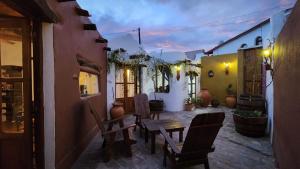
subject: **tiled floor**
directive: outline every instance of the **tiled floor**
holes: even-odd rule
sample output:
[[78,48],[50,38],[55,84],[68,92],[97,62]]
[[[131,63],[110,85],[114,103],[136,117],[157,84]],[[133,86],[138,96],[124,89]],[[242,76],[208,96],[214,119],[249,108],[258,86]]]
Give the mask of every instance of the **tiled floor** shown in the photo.
[[[260,138],[251,138],[240,135],[234,129],[234,127],[231,110],[227,108],[222,107],[218,108],[197,109],[192,112],[167,112],[161,114],[161,119],[176,119],[182,121],[188,127],[193,117],[197,114],[201,113],[222,111],[226,112],[226,116],[223,127],[221,129],[215,141],[216,151],[209,154],[210,169],[274,169],[274,159],[272,155],[272,149],[268,137]],[[103,163],[101,155],[101,145],[103,140],[100,135],[97,135],[90,144],[74,165],[72,169],[126,169],[124,168],[133,169],[159,169],[164,168],[162,165],[162,146],[164,141],[162,137],[158,135],[156,142],[156,155],[150,155],[150,144],[145,145],[143,138],[139,138],[139,132],[137,131],[132,133],[137,141],[137,144],[132,146],[133,152],[133,156],[130,158],[124,157],[116,152],[115,153],[112,160],[107,163]],[[204,165],[197,165],[199,166],[190,167],[190,169],[204,169]],[[133,122],[133,117],[127,117],[127,122]],[[174,134],[174,138],[178,138],[178,136]]]

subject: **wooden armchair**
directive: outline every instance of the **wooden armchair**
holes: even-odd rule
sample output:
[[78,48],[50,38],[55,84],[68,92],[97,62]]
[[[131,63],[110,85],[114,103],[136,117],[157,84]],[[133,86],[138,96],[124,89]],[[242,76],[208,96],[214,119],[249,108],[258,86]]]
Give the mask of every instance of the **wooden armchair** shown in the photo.
[[140,135],[142,135],[142,131],[145,127],[143,125],[142,121],[147,120],[154,120],[156,116],[159,121],[159,112],[151,112],[150,109],[149,105],[148,96],[145,94],[140,94],[135,96],[134,95],[135,112],[133,115],[136,117],[135,124],[140,127]]
[[205,169],[209,169],[209,164],[207,154],[214,151],[213,143],[222,125],[225,115],[222,111],[218,113],[214,113],[202,114],[197,115],[192,121],[188,131],[185,139],[183,143],[176,144],[171,138],[168,134],[164,128],[160,128],[161,134],[165,137],[164,154],[163,165],[166,166],[166,158],[168,157],[170,160],[172,168],[179,168],[185,166],[200,164],[205,164]]
[[[130,139],[128,129],[137,126],[134,124],[128,125],[124,125],[123,117],[118,118],[116,119],[103,121],[99,114],[94,107],[90,102],[88,102],[90,110],[94,117],[101,132],[101,134],[104,139],[102,146],[104,150],[104,162],[108,162],[109,161],[111,157],[114,144],[118,142],[119,143],[123,144],[122,147],[127,156],[132,156],[131,145],[131,144],[135,143],[135,141]],[[123,139],[119,141],[116,140],[116,136],[117,132],[122,132],[123,136]],[[115,124],[119,124],[119,125],[115,130],[114,125]]]

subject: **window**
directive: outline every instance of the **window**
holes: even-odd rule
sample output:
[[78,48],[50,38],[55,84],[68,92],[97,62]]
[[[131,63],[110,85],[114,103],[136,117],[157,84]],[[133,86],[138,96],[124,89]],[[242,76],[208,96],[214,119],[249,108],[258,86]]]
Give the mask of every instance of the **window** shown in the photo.
[[242,44],[240,48],[243,49],[243,48],[247,48],[249,46],[246,44]]
[[169,67],[167,66],[158,66],[155,71],[156,71],[155,74],[155,92],[164,93],[168,93],[169,91],[169,83],[170,71],[171,71]]
[[99,93],[99,84],[98,75],[82,71],[80,71],[79,78],[80,93],[81,97],[83,97],[96,94]]
[[196,98],[196,86],[197,76],[191,75],[189,75],[188,78],[188,93],[190,98]]
[[262,38],[263,37],[259,36],[255,39],[255,45],[257,46],[261,46],[262,44]]

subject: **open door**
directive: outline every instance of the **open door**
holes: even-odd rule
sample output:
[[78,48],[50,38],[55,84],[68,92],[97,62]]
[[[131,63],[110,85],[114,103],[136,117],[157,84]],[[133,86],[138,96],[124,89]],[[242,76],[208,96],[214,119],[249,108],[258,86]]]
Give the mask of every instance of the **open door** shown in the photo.
[[1,69],[0,78],[1,93],[0,102],[1,111],[0,122],[0,169],[33,169],[33,160],[32,156],[33,148],[32,142],[33,138],[32,133],[32,118],[31,109],[32,105],[31,71],[31,45],[30,40],[31,36],[30,26],[30,22],[23,18],[5,17],[0,17],[0,71]]

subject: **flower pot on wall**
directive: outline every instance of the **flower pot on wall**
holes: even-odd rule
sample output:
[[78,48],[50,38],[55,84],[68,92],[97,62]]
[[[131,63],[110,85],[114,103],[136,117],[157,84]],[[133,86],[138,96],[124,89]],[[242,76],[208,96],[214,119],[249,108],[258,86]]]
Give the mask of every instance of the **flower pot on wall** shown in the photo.
[[112,119],[116,119],[119,118],[124,115],[125,112],[123,107],[123,103],[118,102],[114,102],[116,103],[113,103],[113,106],[110,111],[111,117]]
[[164,104],[163,100],[150,100],[149,103],[150,111],[163,111]]
[[226,104],[227,107],[231,108],[235,108],[236,107],[237,99],[236,101],[236,96],[232,95],[228,95],[230,96],[226,96],[225,100]]
[[199,96],[202,101],[202,102],[201,106],[204,107],[208,107],[208,106],[211,102],[212,98],[208,90],[209,89],[201,89],[201,92],[200,90]]

